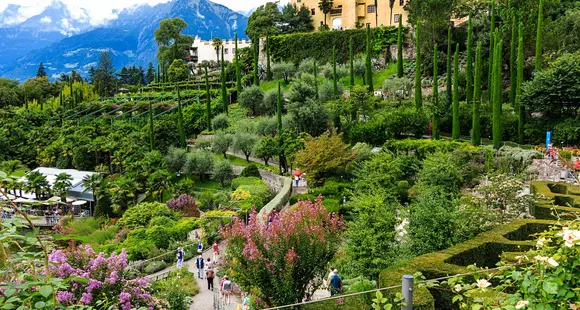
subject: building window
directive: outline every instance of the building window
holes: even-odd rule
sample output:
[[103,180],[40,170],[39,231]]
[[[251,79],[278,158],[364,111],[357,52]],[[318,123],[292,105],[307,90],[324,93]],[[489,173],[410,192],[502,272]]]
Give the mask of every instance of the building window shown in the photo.
[[404,0],[399,0],[400,7],[401,6],[405,5],[404,4]]
[[395,23],[399,23],[400,18],[401,14],[395,14],[394,17],[394,21]]
[[376,11],[376,7],[373,5],[368,5],[367,9],[367,13],[375,13]]
[[225,48],[224,50],[224,54],[228,54],[228,48]]
[[311,15],[315,15],[315,8],[312,8],[311,11]]

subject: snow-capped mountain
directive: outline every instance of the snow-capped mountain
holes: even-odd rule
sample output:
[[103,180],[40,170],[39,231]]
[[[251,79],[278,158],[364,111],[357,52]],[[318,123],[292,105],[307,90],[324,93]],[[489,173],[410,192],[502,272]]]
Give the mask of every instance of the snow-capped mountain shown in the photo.
[[0,27],[7,27],[20,23],[22,18],[20,14],[19,13],[20,5],[13,4],[9,4],[4,11],[0,12]]
[[85,9],[79,8],[74,9],[65,5],[65,4],[58,0],[53,0],[51,4],[47,7],[39,14],[31,17],[16,26],[19,27],[17,28],[35,30],[41,32],[58,32],[65,36],[69,36],[83,32],[91,28],[90,18],[88,13]]
[[[15,27],[0,28],[0,76],[22,80],[33,76],[40,62],[44,63],[49,76],[55,77],[64,72],[77,71],[86,76],[90,67],[96,65],[101,51],[108,50],[114,55],[114,65],[119,68],[126,65],[140,65],[145,67],[148,63],[156,61],[157,45],[154,38],[154,30],[158,28],[161,20],[176,17],[184,19],[189,25],[184,33],[193,36],[197,35],[204,39],[219,37],[227,39],[233,38],[235,33],[244,38],[248,18],[223,6],[206,0],[175,0],[153,6],[142,5],[118,12],[118,17],[104,26],[92,29],[89,18],[80,13],[66,15],[64,11],[70,12],[66,7],[53,4],[42,13],[29,19]],[[18,49],[19,53],[5,58],[3,49]],[[33,34],[40,34],[38,28],[45,24],[45,29],[53,29],[37,37]],[[63,26],[63,19],[70,21]],[[65,28],[70,32],[62,33]],[[24,40],[29,44],[22,44]],[[31,46],[37,48],[32,51]],[[60,20],[55,16],[61,16]]]

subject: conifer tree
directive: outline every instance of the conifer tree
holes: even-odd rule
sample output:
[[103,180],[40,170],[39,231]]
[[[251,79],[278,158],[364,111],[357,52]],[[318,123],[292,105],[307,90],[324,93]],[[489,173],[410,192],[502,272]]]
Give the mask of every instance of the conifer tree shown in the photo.
[[455,141],[460,138],[460,129],[459,108],[459,92],[458,88],[459,74],[458,70],[459,70],[458,64],[459,52],[459,44],[457,44],[455,49],[453,71],[453,87],[452,118],[452,137]]
[[502,49],[503,41],[499,37],[497,28],[495,34],[495,39],[494,39],[497,43],[494,49],[494,66],[493,75],[494,77],[493,82],[494,84],[492,88],[493,90],[493,104],[492,108],[493,118],[492,130],[493,134],[493,143],[494,149],[499,149],[502,144],[503,133],[502,135],[502,105],[501,98],[502,92],[501,85],[502,81],[501,76],[502,60],[501,62],[502,53]]
[[433,105],[434,107],[432,125],[432,138],[437,140],[440,139],[439,120],[440,115],[439,114],[439,104],[438,83],[437,60],[438,49],[436,43],[434,49],[433,64]]
[[317,101],[319,100],[319,96],[318,81],[318,74],[316,58],[313,63],[313,69],[315,80],[315,96]]
[[180,94],[179,87],[177,87],[178,107],[178,126],[180,141],[180,145],[182,148],[186,148],[186,143],[184,127],[184,122],[182,108],[181,99]]
[[355,82],[354,70],[353,45],[353,39],[354,38],[350,37],[349,44],[349,52],[350,72],[350,84],[351,90],[354,86]]
[[494,42],[495,17],[495,0],[491,0],[491,13],[490,36],[489,56],[488,65],[488,93],[489,101],[492,102],[492,94],[493,82],[492,84],[493,76],[493,68],[494,58],[493,60],[494,54],[494,47],[496,42]]
[[543,0],[540,0],[538,12],[537,30],[536,37],[536,49],[535,68],[535,72],[537,73],[541,71],[542,67],[542,53],[543,47],[542,49],[543,31]]
[[223,64],[225,63],[224,58],[224,48],[222,44],[221,49],[220,75],[221,85],[221,94],[224,113],[228,114],[228,105],[229,103],[227,94],[226,81],[225,65]]
[[150,101],[149,106],[149,118],[150,134],[149,138],[150,146],[150,151],[151,151],[155,150],[154,133],[153,114],[152,104]]
[[397,47],[397,53],[398,51],[397,58],[397,77],[402,78],[404,73],[403,66],[403,44],[402,23],[402,18],[399,18],[398,36]]
[[366,34],[366,72],[367,82],[369,93],[373,93],[374,91],[373,79],[372,64],[372,47],[371,32],[370,27],[371,26],[367,25]]
[[469,14],[468,27],[467,51],[466,60],[466,103],[471,105],[473,94],[473,56],[472,52],[473,38],[473,29],[472,25],[471,14]]
[[40,63],[37,70],[36,77],[46,77],[47,75],[43,62],[40,62]]
[[447,107],[451,106],[452,104],[452,49],[452,30],[450,26],[448,29],[447,52],[446,75],[446,95]]
[[206,112],[207,130],[211,132],[211,95],[209,82],[208,73],[208,68],[206,64],[205,67],[205,72],[206,92]]
[[510,61],[509,65],[510,73],[510,102],[515,109],[515,105],[516,106],[515,102],[517,78],[516,57],[517,59],[517,40],[518,42],[517,33],[517,27],[515,14],[512,18],[511,30],[510,51]]
[[71,103],[71,107],[73,107],[75,106],[75,102],[73,94],[73,85],[74,69],[73,72],[71,74],[71,78],[69,83],[69,87]]
[[267,62],[266,67],[266,79],[267,81],[271,81],[272,80],[272,76],[270,58],[270,52],[269,35],[266,35],[266,58]]
[[336,67],[336,51],[335,46],[333,46],[332,53],[333,71],[333,94],[335,98],[338,98],[338,85]]
[[59,93],[59,101],[60,107],[63,107],[64,109],[63,102],[63,95],[62,88]]
[[240,95],[242,91],[241,76],[241,71],[239,58],[238,49],[238,36],[236,32],[235,37],[235,55],[236,75],[236,88],[238,97]]
[[254,84],[255,86],[259,86],[260,82],[259,74],[258,57],[258,44],[255,44],[253,56],[254,64]]
[[475,68],[474,79],[474,88],[472,110],[472,144],[478,147],[481,143],[481,136],[480,129],[481,131],[480,118],[481,94],[481,87],[482,65],[482,45],[479,41],[476,50]]
[[278,85],[277,104],[277,124],[278,136],[281,136],[283,132],[282,121],[282,100],[281,83],[279,80]]
[[414,87],[415,87],[414,93],[415,99],[415,106],[417,111],[422,108],[422,91],[421,86],[422,88],[421,81],[421,64],[420,41],[420,25],[417,21],[416,30],[416,54],[415,77],[415,83]]
[[520,98],[522,91],[521,87],[523,82],[524,58],[524,49],[523,42],[524,30],[524,26],[521,21],[519,25],[518,38],[517,73],[516,94],[515,107],[517,112],[518,120],[518,143],[523,144],[524,142],[524,107],[520,103]]

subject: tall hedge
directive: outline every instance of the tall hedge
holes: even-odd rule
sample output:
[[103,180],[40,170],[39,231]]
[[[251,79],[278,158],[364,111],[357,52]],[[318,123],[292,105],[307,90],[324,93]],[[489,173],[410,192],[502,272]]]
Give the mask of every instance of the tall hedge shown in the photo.
[[365,69],[366,76],[368,87],[370,93],[374,92],[373,78],[372,61],[372,50],[373,48],[372,43],[372,39],[370,27],[371,26],[367,25],[366,34],[366,38]]
[[[366,53],[365,45],[366,39],[366,29],[352,29],[343,31],[329,31],[305,33],[296,33],[273,36],[269,37],[270,49],[270,53],[273,61],[283,60],[297,64],[307,58],[313,58],[323,64],[331,62],[331,58],[330,47],[335,46],[337,53],[337,62],[345,64],[349,58],[349,52],[350,38],[353,38],[353,55]],[[371,29],[375,44],[375,50],[384,48],[397,42],[397,27],[379,27]]]
[[242,91],[241,76],[241,72],[239,56],[238,49],[238,36],[236,32],[235,37],[235,56],[236,76],[236,88],[238,96],[240,95]]
[[517,60],[517,75],[516,92],[516,96],[515,105],[518,117],[518,143],[523,144],[524,142],[524,107],[520,103],[520,98],[522,91],[523,76],[524,58],[524,49],[523,42],[524,30],[524,26],[521,21],[519,25],[518,37]]
[[492,89],[493,87],[492,82],[493,78],[493,74],[494,50],[495,43],[494,40],[495,18],[495,0],[491,0],[491,13],[490,36],[489,54],[488,67],[488,96],[490,99],[490,103],[492,100]]
[[437,59],[438,49],[436,43],[434,48],[433,65],[433,105],[435,108],[433,113],[432,128],[432,139],[440,139],[439,122],[439,113],[438,108],[439,104],[438,103],[439,99],[438,90],[438,80],[437,63]]
[[510,75],[510,102],[514,108],[516,107],[515,98],[517,79],[516,59],[517,55],[517,27],[515,14],[512,18],[511,30],[510,51],[510,61],[509,65]]
[[459,106],[459,89],[458,91],[459,71],[458,61],[459,55],[459,44],[457,44],[455,49],[453,71],[453,91],[452,114],[452,137],[455,141],[460,138],[460,127]]
[[421,72],[421,63],[420,42],[421,44],[420,37],[420,24],[421,23],[417,22],[416,29],[416,54],[415,77],[415,89],[414,93],[415,101],[415,106],[417,111],[422,108],[422,95]]
[[472,144],[478,147],[481,143],[481,130],[480,117],[481,95],[481,87],[482,65],[482,45],[479,41],[476,50],[475,68],[474,79],[474,91],[472,109]]
[[472,52],[473,38],[473,29],[472,25],[471,14],[469,14],[468,27],[467,51],[466,60],[466,100],[467,104],[472,103],[473,91],[473,57]]
[[224,113],[228,114],[228,104],[229,104],[227,96],[226,77],[225,69],[224,52],[224,48],[222,45],[221,52],[220,72],[221,88],[221,93],[223,108]]
[[537,30],[536,37],[536,50],[535,67],[535,71],[536,73],[542,70],[542,53],[543,47],[542,49],[543,27],[543,0],[540,0],[538,12]]
[[493,118],[492,132],[493,138],[493,145],[494,149],[499,149],[502,145],[502,136],[503,138],[502,129],[502,86],[501,88],[502,82],[501,74],[502,62],[502,49],[503,41],[500,39],[497,28],[495,34],[495,39],[494,39],[497,43],[494,49],[494,53],[493,78],[493,104],[492,108]]
[[402,18],[399,18],[398,34],[397,47],[397,77],[402,78],[404,73],[403,66],[403,36],[402,32],[403,32],[402,22]]

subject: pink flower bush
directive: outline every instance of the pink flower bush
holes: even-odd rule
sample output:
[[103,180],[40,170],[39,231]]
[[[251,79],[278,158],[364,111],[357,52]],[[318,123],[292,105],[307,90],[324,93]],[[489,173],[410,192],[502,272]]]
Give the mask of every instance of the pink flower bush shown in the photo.
[[224,227],[220,232],[227,245],[225,268],[227,274],[246,291],[256,287],[259,291],[258,296],[271,306],[289,304],[300,301],[304,298],[308,285],[315,279],[323,279],[326,271],[326,265],[332,258],[336,252],[340,241],[343,228],[343,221],[338,215],[329,213],[322,204],[322,199],[318,198],[315,202],[301,200],[295,208],[283,213],[274,213],[271,223],[265,223],[259,219],[256,210],[253,209],[247,224],[242,220],[236,219],[232,225]]
[[115,309],[128,309],[144,307],[151,309],[164,309],[165,302],[161,302],[150,295],[148,281],[145,277],[132,280],[124,280],[123,273],[127,265],[127,255],[124,249],[118,255],[114,253],[107,257],[102,253],[95,253],[89,245],[83,245],[72,251],[67,252],[59,250],[53,251],[49,256],[51,273],[58,278],[67,279],[74,277],[82,278],[85,280],[72,280],[67,291],[59,291],[56,295],[57,301],[65,306],[82,304],[92,306],[104,301]]
[[177,198],[172,199],[167,202],[168,207],[173,210],[181,212],[186,216],[191,217],[200,217],[200,212],[195,198],[190,195],[182,195]]

